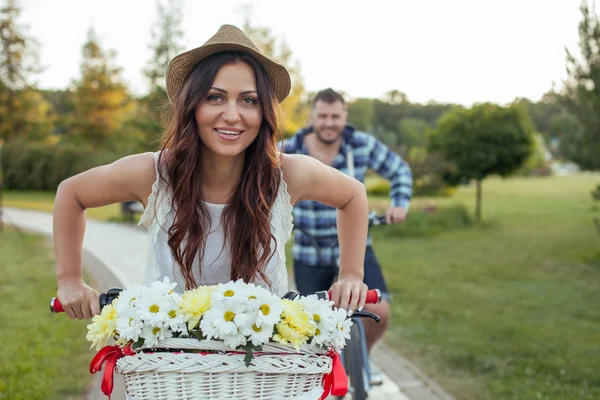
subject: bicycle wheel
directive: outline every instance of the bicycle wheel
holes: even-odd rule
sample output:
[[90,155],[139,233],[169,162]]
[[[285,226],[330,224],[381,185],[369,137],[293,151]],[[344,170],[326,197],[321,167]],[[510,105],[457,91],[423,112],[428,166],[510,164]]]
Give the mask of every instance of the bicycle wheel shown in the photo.
[[350,390],[353,400],[363,400],[367,399],[367,394],[365,386],[365,361],[363,357],[363,353],[361,333],[360,327],[357,325],[361,322],[355,321],[351,328],[351,338],[348,340],[344,349],[345,366],[347,374],[350,379]]

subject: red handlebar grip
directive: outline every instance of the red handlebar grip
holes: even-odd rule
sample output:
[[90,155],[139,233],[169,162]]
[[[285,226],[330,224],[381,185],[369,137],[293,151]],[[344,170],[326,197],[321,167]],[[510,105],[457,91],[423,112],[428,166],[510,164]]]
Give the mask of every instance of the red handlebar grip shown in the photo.
[[[371,289],[367,291],[367,294],[365,303],[368,304],[377,304],[381,302],[382,298],[382,297],[381,293],[379,289]],[[331,291],[328,291],[329,300],[331,297],[332,296]]]
[[381,302],[382,298],[382,297],[381,293],[379,289],[370,289],[372,290],[368,290],[366,298],[366,304],[377,304]]
[[54,297],[53,299],[52,297],[50,304],[50,308],[51,312],[55,313],[59,313],[64,312],[64,311],[63,307],[58,298]]

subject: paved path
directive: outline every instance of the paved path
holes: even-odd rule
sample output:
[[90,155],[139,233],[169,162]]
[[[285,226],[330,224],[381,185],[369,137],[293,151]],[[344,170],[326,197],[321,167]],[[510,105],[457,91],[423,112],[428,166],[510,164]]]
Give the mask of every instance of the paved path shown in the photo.
[[[139,227],[93,220],[88,220],[83,246],[84,250],[84,264],[95,279],[99,290],[105,290],[111,287],[129,287],[133,284],[142,282],[146,261],[147,235],[145,230]],[[373,361],[385,372],[383,385],[373,388],[369,394],[369,399],[380,400],[454,400],[437,385],[423,374],[407,360],[397,354],[385,344],[379,344],[373,353]],[[52,235],[52,214],[44,212],[7,208],[4,214],[5,222],[25,230],[50,236]],[[103,400],[107,398],[100,392],[99,375],[87,400]],[[124,400],[124,391],[122,383],[118,379],[111,400]]]

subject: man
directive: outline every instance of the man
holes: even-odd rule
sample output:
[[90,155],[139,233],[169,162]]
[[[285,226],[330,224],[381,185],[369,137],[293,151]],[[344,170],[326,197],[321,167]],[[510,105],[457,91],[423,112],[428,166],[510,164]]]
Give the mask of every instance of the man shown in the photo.
[[[371,135],[356,130],[347,124],[347,107],[343,97],[332,89],[327,89],[319,92],[313,100],[311,114],[311,126],[300,131],[283,142],[283,152],[291,154],[307,154],[363,182],[368,168],[372,169],[391,182],[391,205],[386,214],[387,223],[399,223],[405,220],[412,193],[412,176],[410,168],[400,157]],[[297,228],[294,241],[293,251],[295,282],[300,293],[304,295],[329,288],[335,276],[339,254],[336,238],[336,210],[322,204],[311,201],[299,201],[294,208],[294,224]],[[382,337],[389,324],[390,310],[390,298],[382,272],[373,250],[370,235],[367,244],[364,266],[364,282],[370,289],[377,288],[382,292],[383,298],[381,304],[364,306],[366,310],[376,313],[382,318],[378,324],[369,319],[364,319],[368,351]],[[371,384],[381,384],[381,375],[372,368],[373,373]],[[308,237],[303,231],[316,238],[319,249],[319,255]]]

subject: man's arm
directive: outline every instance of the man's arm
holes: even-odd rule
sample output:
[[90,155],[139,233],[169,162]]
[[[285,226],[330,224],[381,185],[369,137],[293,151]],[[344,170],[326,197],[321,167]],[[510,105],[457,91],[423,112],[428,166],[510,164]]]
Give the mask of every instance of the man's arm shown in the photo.
[[400,208],[407,212],[410,206],[410,202],[412,195],[412,189],[413,185],[412,178],[412,173],[410,167],[400,156],[374,137],[369,135],[368,138],[368,144],[370,149],[369,156],[369,167],[376,171],[380,175],[390,181],[391,185],[390,195],[391,199],[391,208]]

